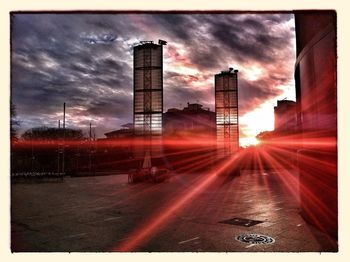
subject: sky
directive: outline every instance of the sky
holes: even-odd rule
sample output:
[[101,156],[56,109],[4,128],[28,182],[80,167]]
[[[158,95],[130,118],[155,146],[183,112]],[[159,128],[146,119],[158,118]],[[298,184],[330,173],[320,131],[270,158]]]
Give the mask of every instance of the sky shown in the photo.
[[169,43],[164,48],[164,111],[170,108],[184,108],[188,103],[200,103],[214,111],[214,75],[231,67],[238,70],[239,102],[240,143],[244,144],[260,132],[273,129],[274,122],[273,109],[278,99],[295,100],[294,81],[295,43],[294,18],[292,14],[264,13],[197,14],[133,13],[116,14],[50,13],[33,14],[17,13],[11,15],[11,58],[11,98],[16,107],[17,117],[21,124],[20,132],[38,126],[58,126],[58,120],[63,118],[63,103],[66,102],[66,128],[80,128],[86,133],[91,122],[97,137],[104,137],[104,133],[118,129],[124,124],[132,122],[133,94],[133,46],[141,41],[156,41],[161,38]]

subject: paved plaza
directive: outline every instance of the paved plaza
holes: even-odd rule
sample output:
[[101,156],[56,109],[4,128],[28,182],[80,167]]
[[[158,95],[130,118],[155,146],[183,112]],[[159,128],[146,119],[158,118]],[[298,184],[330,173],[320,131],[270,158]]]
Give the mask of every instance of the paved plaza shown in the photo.
[[[208,174],[173,174],[171,179],[163,183],[151,183],[127,184],[127,174],[92,177],[66,177],[63,182],[52,181],[27,183],[13,183],[11,189],[11,244],[13,252],[29,251],[58,252],[104,252],[120,250],[154,252],[330,252],[337,251],[337,243],[304,221],[299,215],[298,186],[289,182],[298,180],[296,172],[261,172],[245,170],[238,176],[231,177]],[[275,241],[265,244],[246,243],[236,240],[240,236],[251,233],[270,237]],[[238,225],[230,222],[241,221]]]

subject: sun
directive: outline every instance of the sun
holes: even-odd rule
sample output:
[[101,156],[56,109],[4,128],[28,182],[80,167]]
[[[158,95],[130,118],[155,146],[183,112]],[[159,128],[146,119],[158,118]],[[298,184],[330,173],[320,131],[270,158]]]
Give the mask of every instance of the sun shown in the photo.
[[244,137],[239,139],[240,145],[242,147],[256,146],[261,142],[255,137]]
[[258,142],[256,138],[256,135],[263,131],[270,131],[274,129],[274,114],[273,107],[271,103],[273,101],[267,101],[259,106],[254,110],[245,114],[239,119],[241,127],[240,126],[241,132],[243,132],[245,136],[240,139],[240,145],[244,147],[251,145],[256,145]]

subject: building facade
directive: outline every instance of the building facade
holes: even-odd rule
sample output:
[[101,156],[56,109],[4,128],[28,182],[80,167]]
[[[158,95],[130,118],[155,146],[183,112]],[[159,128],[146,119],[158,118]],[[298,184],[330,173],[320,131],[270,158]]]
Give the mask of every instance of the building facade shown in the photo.
[[166,43],[165,41],[159,40],[159,44],[156,44],[151,41],[143,41],[138,45],[134,47],[134,105],[133,109],[134,113],[133,116],[135,135],[146,136],[154,136],[161,135],[162,131],[163,96],[163,47]]
[[297,129],[297,119],[296,102],[288,100],[277,100],[277,105],[274,109],[274,116],[275,120],[274,125],[274,130],[278,132],[284,132],[282,133],[288,132],[292,133],[296,131]]
[[236,152],[239,148],[238,102],[238,70],[234,70],[231,68],[227,71],[223,71],[220,73],[215,75],[215,100],[216,122],[217,142],[218,148],[218,152],[220,156],[226,156]]
[[134,46],[134,98],[133,115],[134,135],[140,138],[138,143],[135,143],[134,152],[134,156],[141,159],[146,156],[155,157],[160,156],[162,150],[161,145],[162,125],[163,103],[163,45],[167,45],[165,41],[159,40],[158,44],[153,43],[153,41],[141,41],[139,45]]
[[302,147],[298,154],[298,163],[300,176],[300,190],[301,214],[306,220],[335,238],[337,238],[338,230],[338,209],[337,186],[337,73],[336,50],[336,11],[295,11],[297,59],[295,66],[296,94],[297,101],[298,129],[301,135]]
[[188,103],[187,107],[183,108],[182,110],[174,108],[169,109],[168,111],[163,114],[163,132],[165,136],[185,136],[188,138],[191,136],[195,137],[202,136],[206,136],[215,137],[215,132],[216,128],[215,121],[215,112],[209,110],[209,108],[203,108],[202,104],[194,103],[192,104]]

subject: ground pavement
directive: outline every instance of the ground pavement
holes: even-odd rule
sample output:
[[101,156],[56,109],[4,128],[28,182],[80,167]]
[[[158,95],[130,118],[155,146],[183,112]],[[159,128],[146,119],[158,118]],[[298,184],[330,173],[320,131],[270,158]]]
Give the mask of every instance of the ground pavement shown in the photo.
[[[63,182],[48,181],[40,183],[16,183],[11,185],[11,225],[12,251],[75,252],[117,251],[192,252],[331,252],[337,251],[337,243],[304,221],[299,214],[298,189],[296,173],[291,171],[263,172],[245,170],[238,176],[218,176],[214,174],[173,174],[169,181],[162,183],[147,182],[133,185],[127,183],[127,175],[117,175],[93,177],[66,177]],[[236,239],[248,233],[271,237],[265,239],[266,244],[243,242]]]

